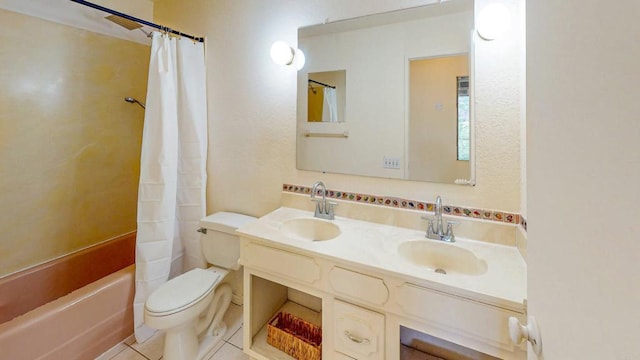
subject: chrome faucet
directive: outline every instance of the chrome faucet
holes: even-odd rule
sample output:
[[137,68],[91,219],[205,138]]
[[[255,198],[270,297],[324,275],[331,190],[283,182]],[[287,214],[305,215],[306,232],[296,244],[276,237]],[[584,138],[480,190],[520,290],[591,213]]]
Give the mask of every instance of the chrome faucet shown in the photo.
[[422,218],[428,220],[428,224],[426,233],[425,237],[432,239],[439,240],[447,242],[455,242],[455,236],[453,232],[453,226],[456,222],[447,221],[447,227],[445,232],[443,223],[442,214],[442,201],[441,196],[437,196],[434,210],[435,218],[430,218],[424,217]]
[[[314,215],[315,217],[329,220],[333,220],[335,217],[334,210],[333,208],[338,204],[334,202],[327,201],[326,196],[327,191],[325,186],[323,182],[319,181],[313,184],[311,195],[311,201],[316,202],[316,206]],[[319,188],[322,193],[322,199],[317,199],[316,196]]]

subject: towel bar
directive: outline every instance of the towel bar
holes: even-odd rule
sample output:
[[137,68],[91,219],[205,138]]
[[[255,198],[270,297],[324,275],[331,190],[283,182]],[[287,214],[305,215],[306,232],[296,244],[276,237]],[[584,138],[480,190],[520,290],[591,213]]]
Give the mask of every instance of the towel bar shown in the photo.
[[344,132],[340,133],[320,133],[306,132],[304,133],[304,137],[314,137],[335,138],[348,138],[349,136],[348,130]]

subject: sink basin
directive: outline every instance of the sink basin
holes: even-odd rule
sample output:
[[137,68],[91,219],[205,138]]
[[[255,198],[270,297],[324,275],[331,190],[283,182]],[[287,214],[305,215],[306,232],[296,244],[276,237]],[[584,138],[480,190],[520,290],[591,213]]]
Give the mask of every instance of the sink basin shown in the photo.
[[333,222],[316,218],[297,218],[285,221],[281,226],[280,229],[285,235],[312,241],[321,241],[333,239],[341,234],[340,228]]
[[398,247],[398,251],[401,256],[410,262],[416,265],[432,269],[437,273],[446,274],[450,274],[455,273],[469,275],[481,275],[487,271],[487,265],[485,261],[479,258],[471,251],[455,245],[434,240],[414,240],[401,243]]

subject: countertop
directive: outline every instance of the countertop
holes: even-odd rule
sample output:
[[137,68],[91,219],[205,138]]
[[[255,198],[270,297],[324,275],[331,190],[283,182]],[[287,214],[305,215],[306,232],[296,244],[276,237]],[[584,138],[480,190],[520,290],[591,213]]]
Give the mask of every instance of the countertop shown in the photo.
[[519,312],[525,311],[523,302],[526,298],[526,264],[516,247],[461,238],[457,238],[455,243],[446,245],[461,247],[470,250],[478,257],[485,260],[487,264],[487,271],[480,275],[449,274],[445,275],[436,273],[431,269],[416,265],[403,258],[397,251],[399,244],[412,240],[439,241],[426,239],[423,231],[339,217],[331,221],[340,227],[342,233],[334,239],[321,241],[312,241],[287,235],[279,230],[284,222],[291,219],[314,217],[312,212],[286,207],[282,207],[241,228],[236,231],[242,236],[280,247],[378,272],[439,291]]

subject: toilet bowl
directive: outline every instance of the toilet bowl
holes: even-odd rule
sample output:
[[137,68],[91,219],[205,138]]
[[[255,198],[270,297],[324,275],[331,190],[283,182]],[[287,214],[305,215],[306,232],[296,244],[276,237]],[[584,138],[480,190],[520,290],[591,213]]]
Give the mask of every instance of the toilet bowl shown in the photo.
[[239,239],[235,233],[235,229],[256,219],[245,215],[222,212],[207,217],[201,220],[201,244],[206,259],[212,266],[206,269],[196,268],[174,278],[162,285],[151,294],[145,302],[144,319],[146,325],[165,332],[163,360],[202,360],[221,341],[227,330],[222,319],[232,299],[232,287],[227,280],[230,271],[239,270]]

